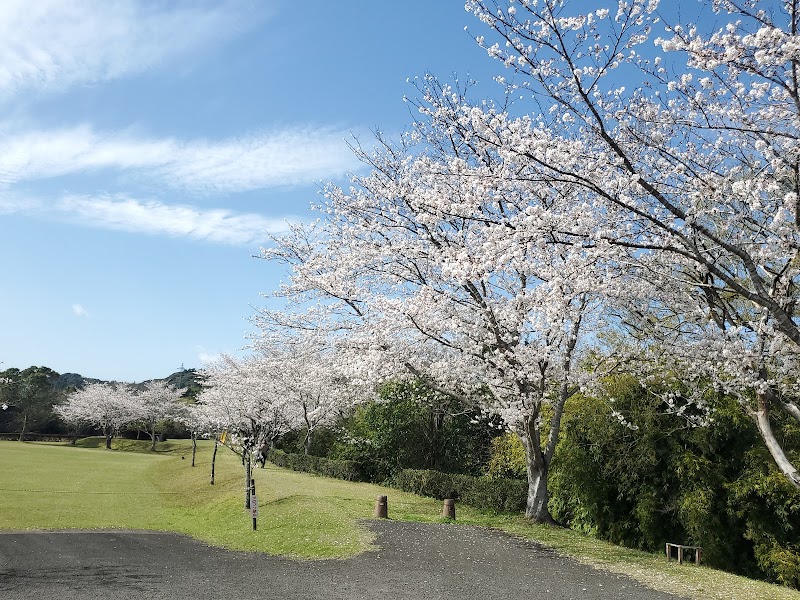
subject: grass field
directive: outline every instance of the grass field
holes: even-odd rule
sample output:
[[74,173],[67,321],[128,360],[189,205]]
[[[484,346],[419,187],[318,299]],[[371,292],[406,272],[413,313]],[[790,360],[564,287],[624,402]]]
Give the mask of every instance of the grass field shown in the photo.
[[[342,481],[296,473],[272,466],[254,471],[260,507],[258,530],[252,532],[248,513],[244,509],[243,472],[238,457],[222,446],[217,455],[216,486],[209,485],[212,442],[199,442],[197,467],[191,468],[191,444],[184,440],[160,443],[157,452],[149,452],[149,441],[114,440],[114,450],[105,450],[101,439],[90,438],[75,446],[59,444],[0,442],[0,530],[81,528],[86,529],[122,528],[173,531],[188,534],[208,543],[232,549],[260,551],[302,558],[329,558],[350,556],[368,549],[373,537],[360,521],[371,518],[376,496],[388,495],[391,519],[440,522],[441,502],[383,487]],[[656,589],[699,599],[727,599],[800,600],[800,593],[702,567],[669,563],[661,556],[613,546],[567,530],[531,525],[517,515],[493,515],[461,505],[457,507],[458,522],[493,527],[552,546],[561,552],[607,570],[626,574]]]

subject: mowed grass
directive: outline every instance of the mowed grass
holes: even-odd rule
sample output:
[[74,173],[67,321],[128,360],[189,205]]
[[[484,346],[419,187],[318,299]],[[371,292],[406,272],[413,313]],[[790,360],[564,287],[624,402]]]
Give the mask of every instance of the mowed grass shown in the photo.
[[[252,531],[249,514],[244,508],[243,471],[238,457],[222,446],[217,455],[216,486],[209,485],[212,442],[200,442],[195,468],[191,467],[191,444],[186,439],[160,443],[154,454],[146,441],[114,440],[114,450],[104,450],[102,440],[91,438],[77,446],[0,441],[0,530],[83,528],[87,529],[127,528],[172,531],[187,534],[210,544],[238,550],[259,551],[301,558],[343,558],[370,549],[373,538],[362,521],[372,518],[376,495],[388,495],[390,519],[442,523],[440,502],[380,486],[347,482],[297,473],[272,466],[254,470],[260,508],[257,532]],[[800,600],[800,592],[693,565],[668,563],[662,555],[645,553],[608,544],[568,530],[532,525],[519,515],[495,515],[458,504],[457,522],[496,528],[552,547],[560,552],[597,567],[630,576],[652,588],[696,599],[726,599]]]
[[215,485],[209,485],[213,442],[199,441],[195,468],[191,467],[191,444],[187,439],[157,444],[157,452],[150,452],[148,441],[114,440],[112,451],[103,449],[103,440],[93,437],[74,446],[59,444],[0,442],[0,472],[9,474],[0,481],[0,529],[10,530],[75,528],[84,529],[122,528],[173,531],[187,534],[211,544],[238,550],[260,551],[303,558],[342,558],[370,549],[373,536],[359,521],[371,518],[377,495],[392,495],[394,516],[408,518],[436,515],[440,508],[436,501],[380,487],[305,475],[267,465],[266,469],[253,469],[260,511],[257,531],[252,531],[250,516],[244,508],[244,475],[240,459],[225,447],[218,448]]

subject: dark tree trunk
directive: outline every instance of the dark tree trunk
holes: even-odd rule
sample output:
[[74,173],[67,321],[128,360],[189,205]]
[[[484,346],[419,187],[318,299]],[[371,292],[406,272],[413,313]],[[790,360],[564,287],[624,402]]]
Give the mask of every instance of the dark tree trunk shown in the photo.
[[215,462],[219,443],[217,437],[215,436],[214,450],[213,451],[211,465],[211,474],[210,485],[215,485]]
[[197,445],[197,437],[196,432],[192,432],[192,459],[191,466],[193,467],[195,466],[195,462]]
[[251,466],[251,456],[249,450],[243,449],[243,462],[245,474],[245,500],[244,507],[249,510],[250,507],[250,494]]
[[23,420],[22,427],[18,441],[23,442],[25,439],[25,431],[26,429],[28,416],[25,413]]

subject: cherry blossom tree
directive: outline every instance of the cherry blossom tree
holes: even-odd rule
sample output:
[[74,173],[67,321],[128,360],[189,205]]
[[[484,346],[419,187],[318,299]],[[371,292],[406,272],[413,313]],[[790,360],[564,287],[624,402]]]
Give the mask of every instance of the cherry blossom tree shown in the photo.
[[341,367],[352,379],[375,382],[400,377],[419,378],[438,391],[467,399],[489,412],[499,414],[519,436],[526,449],[529,489],[526,515],[536,521],[549,522],[547,475],[558,440],[564,405],[590,376],[576,367],[588,335],[602,327],[602,297],[615,291],[620,276],[611,257],[626,254],[605,243],[586,244],[594,226],[593,217],[567,186],[540,185],[535,179],[525,180],[526,163],[491,152],[478,152],[465,138],[457,139],[434,122],[431,128],[419,128],[398,147],[385,142],[377,153],[356,152],[372,167],[371,175],[354,178],[350,191],[331,186],[326,191],[325,220],[307,227],[298,226],[261,255],[291,267],[291,279],[277,293],[293,301],[286,313],[266,312],[266,321],[299,329],[323,330],[339,340]]
[[[793,381],[800,334],[796,312],[800,210],[797,151],[796,3],[718,0],[709,8],[732,15],[732,24],[715,33],[692,26],[663,25],[654,0],[620,2],[615,12],[603,8],[581,15],[562,0],[500,2],[469,0],[467,6],[490,30],[491,39],[475,37],[491,57],[501,60],[514,77],[498,76],[513,104],[469,103],[463,91],[428,77],[420,83],[419,118],[413,133],[396,146],[385,142],[376,154],[355,150],[373,169],[347,190],[328,186],[321,222],[295,228],[262,255],[290,266],[291,278],[276,294],[288,299],[287,311],[263,311],[264,323],[320,331],[339,340],[341,359],[355,380],[376,381],[408,373],[444,393],[461,395],[502,416],[525,444],[529,482],[527,517],[547,522],[547,475],[567,398],[598,375],[576,368],[600,330],[611,327],[639,336],[651,365],[735,393],[759,429],[778,467],[797,486],[800,478],[772,430],[770,411],[776,408],[800,419]],[[667,36],[653,40],[655,27],[665,27]]]
[[287,431],[296,421],[297,414],[287,403],[284,397],[280,394],[263,362],[254,356],[238,359],[224,354],[219,360],[206,366],[201,373],[204,388],[197,401],[206,407],[216,421],[223,424],[239,443],[233,442],[231,447],[241,455],[241,440],[251,439],[255,445],[272,444],[275,439]]
[[266,322],[256,317],[254,321],[264,326],[263,335],[253,343],[257,353],[254,358],[260,363],[264,375],[271,381],[274,391],[299,418],[305,430],[304,451],[308,455],[317,428],[344,414],[351,406],[372,395],[372,390],[365,390],[354,384],[340,368],[341,362],[336,350],[320,332],[308,330],[291,331],[270,329]]
[[696,23],[672,23],[660,14],[657,0],[620,1],[616,10],[582,11],[577,4],[560,0],[519,1],[468,0],[466,6],[489,30],[475,38],[507,71],[497,79],[520,100],[511,112],[452,99],[434,82],[419,106],[424,114],[480,148],[527,161],[528,175],[558,186],[571,185],[587,203],[598,224],[590,238],[630,249],[628,262],[639,274],[642,290],[632,289],[652,311],[644,319],[669,313],[675,357],[692,378],[709,377],[719,388],[736,392],[742,407],[753,419],[778,467],[795,486],[800,486],[800,475],[773,431],[771,413],[777,409],[800,423],[800,405],[793,385],[800,346],[798,295],[800,234],[800,90],[798,78],[800,7],[794,0],[718,0],[704,4]]
[[[216,451],[216,443],[220,435],[224,429],[224,425],[219,418],[210,407],[202,403],[186,404],[178,419],[190,432],[192,443],[192,457],[191,466],[195,467],[195,462],[198,436],[213,436],[215,440],[215,453]],[[213,470],[211,483],[213,484]]]
[[97,427],[101,429],[106,439],[106,448],[110,450],[112,440],[119,432],[121,428],[131,423],[137,419],[137,409],[132,400],[132,395],[127,386],[121,384],[103,383],[91,383],[69,395],[65,403],[53,406],[54,412],[60,416],[66,423],[86,423]]
[[262,447],[271,445],[276,438],[290,430],[297,421],[297,412],[285,400],[278,391],[263,364],[254,356],[238,359],[224,354],[219,360],[206,366],[200,373],[203,389],[198,398],[198,403],[206,407],[208,418],[223,427],[227,431],[224,444],[241,457],[245,475],[245,506],[249,508],[250,499],[249,486],[253,453]]
[[181,399],[185,389],[175,389],[165,381],[151,381],[144,384],[144,389],[132,392],[131,402],[134,407],[137,422],[144,426],[145,430],[152,440],[151,450],[155,451],[157,438],[157,428],[166,420],[180,420],[185,407]]

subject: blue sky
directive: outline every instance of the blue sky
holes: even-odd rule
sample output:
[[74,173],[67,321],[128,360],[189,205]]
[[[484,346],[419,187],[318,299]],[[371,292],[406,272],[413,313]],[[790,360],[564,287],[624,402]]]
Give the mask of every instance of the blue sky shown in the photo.
[[246,344],[253,310],[285,275],[275,267],[252,257],[267,240],[264,232],[282,230],[286,221],[311,219],[308,208],[323,181],[344,182],[348,172],[359,169],[344,141],[353,134],[368,142],[377,127],[392,137],[408,126],[411,118],[402,96],[415,94],[407,79],[430,71],[446,79],[455,73],[488,82],[496,67],[464,32],[464,25],[480,29],[459,0],[356,0],[175,2],[6,0],[0,4],[0,337],[1,368],[46,365],[58,371],[127,382],[166,376],[180,367],[198,367],[221,352],[236,352]]

